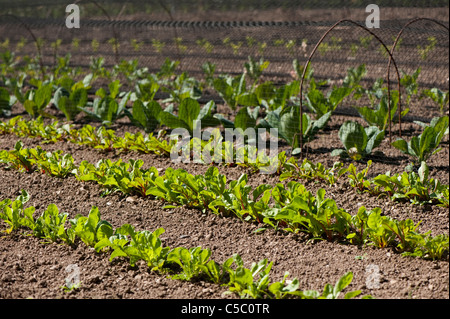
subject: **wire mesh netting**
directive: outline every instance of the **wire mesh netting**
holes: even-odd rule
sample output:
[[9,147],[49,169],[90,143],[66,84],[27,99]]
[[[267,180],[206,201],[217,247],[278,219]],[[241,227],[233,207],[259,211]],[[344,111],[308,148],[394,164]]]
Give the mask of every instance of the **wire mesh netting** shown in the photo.
[[[369,12],[365,10],[369,1],[255,1],[191,1],[75,1],[80,8],[80,28],[67,28],[66,1],[49,1],[1,1],[0,34],[2,46],[9,47],[16,57],[38,56],[43,67],[54,67],[70,54],[70,66],[92,71],[100,56],[103,67],[112,68],[122,63],[124,68],[145,68],[152,73],[160,72],[167,59],[177,62],[177,74],[184,72],[202,80],[214,71],[214,76],[226,75],[237,76],[258,67],[262,70],[257,79],[258,85],[268,80],[278,86],[300,80],[304,66],[309,59],[315,80],[323,91],[342,86],[349,71],[363,64],[366,68],[360,79],[361,86],[370,89],[379,78],[385,79],[389,69],[391,86],[395,90],[399,76],[412,75],[419,69],[418,81],[420,88],[436,88],[448,92],[449,73],[448,1],[378,1],[380,12],[380,28],[364,29]],[[408,102],[411,110],[404,120],[418,119],[426,121],[443,113],[429,102],[425,110],[423,101],[415,99]],[[347,114],[358,114],[353,107],[366,105],[371,102],[362,98],[343,102],[337,111]],[[221,101],[224,96],[213,85],[201,91],[201,99]],[[393,62],[388,69],[389,55],[386,49],[392,49],[394,43]],[[132,88],[134,79],[128,78],[128,83]],[[314,55],[310,55],[321,40]],[[402,86],[403,94],[408,94]]]

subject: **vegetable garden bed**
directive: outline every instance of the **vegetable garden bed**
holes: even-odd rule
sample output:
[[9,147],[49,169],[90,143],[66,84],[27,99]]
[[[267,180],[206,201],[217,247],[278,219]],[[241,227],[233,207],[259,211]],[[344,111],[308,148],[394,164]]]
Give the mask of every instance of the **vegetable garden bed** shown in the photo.
[[[176,62],[167,59],[158,74],[150,74],[129,61],[116,66],[111,73],[93,60],[90,74],[71,68],[61,58],[57,67],[44,71],[32,64],[17,66],[6,52],[2,56],[0,99],[0,231],[0,298],[153,298],[157,299],[288,298],[307,298],[448,299],[449,194],[448,93],[435,88],[423,90],[416,83],[420,70],[402,78],[404,104],[401,127],[394,115],[399,104],[398,93],[392,85],[389,98],[381,81],[368,88],[359,84],[365,73],[364,65],[349,71],[340,88],[314,79],[313,74],[306,72],[302,126],[300,120],[298,89],[303,68],[294,62],[297,80],[283,85],[261,80],[266,62],[249,59],[241,75],[214,75],[212,63],[203,67],[205,78],[199,79],[176,73]],[[245,162],[218,163],[230,154],[223,128],[272,128],[278,131],[277,151],[270,166],[266,165],[267,154],[258,157],[259,162],[250,163],[249,159],[255,150],[250,147],[234,148],[231,153],[242,152]],[[193,162],[193,149],[186,153],[188,162],[174,162],[170,156],[176,141],[170,141],[162,130],[182,129],[192,135],[197,129],[194,119],[201,119],[204,127],[221,128],[210,140],[188,139],[191,146],[211,147],[209,154],[215,161]],[[353,115],[336,112],[344,100],[361,101],[370,107],[353,107]],[[204,102],[199,94],[207,88],[222,100]],[[217,146],[224,146],[221,152],[213,153]]]

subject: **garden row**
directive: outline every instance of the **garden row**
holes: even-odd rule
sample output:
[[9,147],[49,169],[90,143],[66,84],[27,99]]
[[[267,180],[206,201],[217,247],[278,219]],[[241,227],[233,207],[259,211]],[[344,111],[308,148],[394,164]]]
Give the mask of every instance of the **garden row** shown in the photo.
[[[227,182],[226,177],[218,172],[217,167],[210,166],[205,174],[193,175],[181,169],[167,168],[164,174],[160,176],[156,167],[142,169],[143,160],[131,160],[127,163],[121,161],[101,160],[95,165],[83,160],[77,167],[69,154],[62,155],[60,151],[46,152],[39,147],[25,150],[19,141],[14,150],[0,152],[0,161],[11,167],[24,171],[31,172],[37,170],[53,176],[64,177],[71,175],[82,181],[94,181],[104,188],[104,195],[117,191],[127,195],[134,195],[162,200],[166,204],[165,208],[173,208],[175,204],[225,216],[236,216],[244,221],[263,223],[268,227],[294,233],[303,232],[309,235],[311,239],[322,239],[360,245],[369,244],[380,248],[393,247],[404,255],[421,257],[429,259],[440,259],[448,252],[449,238],[445,234],[433,236],[416,232],[418,226],[411,219],[397,220],[383,215],[381,208],[375,208],[369,211],[363,206],[353,215],[343,209],[339,208],[333,199],[325,197],[325,189],[319,189],[315,197],[304,185],[296,181],[291,181],[284,185],[279,183],[274,186],[262,184],[255,188],[247,186],[248,178],[247,174],[242,174],[239,179]],[[378,188],[384,187],[384,192],[389,194],[403,179],[408,183],[413,181],[416,187],[405,194],[397,193],[392,198],[407,198],[420,199],[420,194],[428,194],[428,187],[439,185],[439,189],[430,197],[431,201],[447,196],[446,202],[448,207],[448,187],[428,179],[427,165],[423,162],[418,173],[403,174],[394,178],[387,175],[379,176],[365,185],[364,177],[365,172],[357,173],[352,165],[347,169],[352,173],[350,179],[355,187],[368,187],[371,191],[370,182]],[[11,230],[20,226],[19,221],[22,217],[12,214],[3,214],[1,218],[11,225]]]
[[[222,127],[245,133],[247,129],[275,129],[278,137],[292,147],[292,154],[300,153],[304,144],[314,139],[318,132],[326,127],[334,111],[345,100],[366,98],[372,105],[363,107],[354,107],[369,126],[365,127],[356,121],[348,121],[342,127],[339,134],[344,150],[333,150],[332,155],[346,156],[358,160],[370,155],[385,137],[390,122],[398,120],[409,112],[412,97],[428,97],[434,100],[443,114],[448,104],[448,93],[435,88],[419,90],[417,81],[420,69],[411,74],[404,74],[400,81],[404,91],[402,100],[399,90],[387,90],[383,79],[379,79],[369,88],[365,88],[360,84],[367,71],[364,65],[349,69],[341,87],[334,86],[324,93],[329,81],[317,81],[313,76],[313,70],[309,67],[305,73],[304,97],[309,113],[303,113],[301,120],[299,107],[300,79],[303,74],[303,67],[294,59],[293,68],[298,79],[282,85],[262,80],[263,72],[270,62],[264,60],[256,61],[249,57],[242,73],[236,76],[215,74],[215,65],[209,62],[203,65],[204,81],[191,77],[186,72],[177,75],[176,70],[179,62],[166,60],[157,74],[149,73],[146,68],[138,68],[137,60],[123,61],[110,71],[104,68],[102,58],[92,59],[89,75],[79,69],[70,67],[70,56],[60,58],[57,66],[40,74],[38,61],[27,60],[26,67],[19,67],[11,51],[2,52],[1,71],[3,86],[0,90],[0,110],[9,115],[13,105],[20,102],[31,117],[49,116],[45,109],[52,104],[70,121],[82,113],[107,127],[122,117],[128,117],[131,123],[151,133],[159,128],[182,129],[192,136],[195,131],[210,127]],[[393,146],[412,156],[418,165],[434,152],[445,132],[445,123],[438,125],[435,120],[430,124],[434,129],[417,137],[409,143],[403,139],[393,142]],[[215,91],[235,114],[233,120],[217,112],[217,106],[212,100],[202,107],[198,101],[205,89]],[[108,85],[92,92],[92,86],[105,80]],[[155,98],[160,92],[168,97],[159,101]],[[25,82],[27,78],[30,86],[26,89]],[[400,109],[401,99],[405,105]]]
[[[349,179],[349,184],[361,192],[367,192],[375,196],[387,196],[393,200],[407,200],[414,204],[435,204],[445,207],[449,207],[449,194],[448,185],[443,185],[437,180],[429,177],[429,169],[423,159],[417,173],[411,168],[401,174],[390,175],[390,173],[380,174],[370,180],[367,176],[372,162],[368,162],[366,168],[359,172],[352,163],[346,168],[342,162],[337,162],[330,168],[325,167],[320,163],[313,163],[306,159],[301,163],[294,157],[288,158],[284,152],[280,152],[276,157],[269,159],[265,154],[259,153],[256,148],[249,145],[239,148],[227,141],[223,142],[220,135],[213,135],[209,141],[202,141],[194,137],[189,144],[194,149],[198,148],[199,157],[197,162],[231,165],[236,164],[245,167],[250,168],[252,173],[270,170],[280,176],[280,182],[287,180],[321,180],[330,185],[334,185],[338,179],[348,173]],[[54,143],[58,141],[66,141],[108,151],[115,149],[121,152],[136,151],[142,153],[150,153],[167,157],[180,151],[174,140],[168,142],[160,136],[156,137],[152,135],[144,136],[139,132],[134,134],[125,131],[124,137],[117,136],[113,130],[100,127],[96,129],[88,124],[77,130],[69,124],[61,125],[56,121],[44,126],[42,119],[26,121],[19,116],[5,122],[0,122],[0,134],[14,134],[20,137],[39,138],[45,143]],[[14,151],[0,153],[0,160],[13,165],[17,168],[31,171],[37,159],[43,172],[49,172],[60,177],[64,177],[71,173],[74,164],[71,157],[64,158],[64,166],[58,163],[63,160],[60,153],[49,154],[39,147],[31,153],[27,150],[22,150],[22,143],[17,143]],[[145,196],[146,188],[138,193]],[[187,159],[191,161],[191,154],[187,154]],[[425,131],[429,133],[430,127],[426,126]]]
[[[0,202],[0,217],[12,226],[8,232],[18,229],[29,229],[34,236],[53,242],[63,242],[71,246],[76,246],[81,241],[90,247],[94,248],[97,253],[106,253],[110,250],[110,261],[116,258],[123,257],[127,258],[132,266],[141,260],[146,262],[151,271],[155,271],[179,280],[202,280],[227,286],[229,293],[236,293],[242,298],[273,298],[280,299],[290,297],[306,299],[335,299],[351,283],[353,275],[350,271],[338,280],[334,286],[328,284],[324,287],[323,292],[312,290],[303,291],[299,289],[299,279],[287,280],[289,274],[287,271],[282,281],[270,283],[269,274],[273,264],[266,259],[252,264],[250,268],[245,268],[243,260],[237,253],[221,264],[211,259],[211,250],[198,247],[189,249],[182,247],[171,248],[163,246],[159,237],[166,231],[162,228],[157,229],[152,232],[145,230],[137,232],[131,224],[125,224],[115,229],[109,222],[101,219],[98,207],[93,206],[87,216],[78,215],[68,221],[70,226],[66,227],[68,213],[60,213],[56,204],[50,204],[47,208],[38,218],[34,218],[35,207],[31,206],[25,208],[25,204],[31,196],[23,189],[21,194],[15,200],[5,199]],[[344,298],[349,299],[359,295],[361,291],[352,291],[345,294]],[[79,283],[70,283],[64,288],[70,290],[78,288]],[[362,298],[371,298],[366,296]]]
[[[259,55],[263,56],[266,49],[271,46],[275,47],[280,50],[285,50],[290,56],[295,57],[295,52],[299,50],[305,52],[308,45],[308,40],[306,39],[299,41],[295,39],[277,39],[270,43],[266,41],[260,41],[251,36],[246,36],[244,41],[232,41],[229,36],[221,40],[213,42],[205,38],[200,38],[195,41],[195,45],[197,46],[207,54],[212,54],[217,47],[226,47],[232,50],[233,54],[236,55],[244,48],[252,49],[256,48]],[[175,46],[179,53],[185,53],[188,48],[193,43],[183,42],[182,37],[176,37],[169,41],[164,41],[154,38],[147,42],[132,38],[127,44],[131,47],[133,51],[138,52],[149,46],[157,53],[162,54],[165,48]],[[344,48],[342,38],[331,36],[330,42],[324,42],[319,46],[318,50],[321,55],[325,55],[328,52],[336,52]],[[438,40],[433,35],[427,38],[427,45],[418,45],[416,48],[418,54],[422,60],[426,60],[431,53],[435,50]],[[350,55],[355,57],[360,49],[368,49],[373,40],[372,36],[362,36],[355,42],[350,44]],[[62,44],[62,38],[50,43],[55,58],[59,56],[59,51]],[[81,40],[78,38],[73,38],[70,44],[71,52],[77,52],[80,48]],[[120,45],[116,38],[110,38],[105,42],[112,47],[110,48],[114,51],[118,50]],[[101,43],[96,39],[92,39],[89,44],[93,53],[97,53]],[[27,39],[22,37],[17,43],[14,49],[18,51],[22,50],[27,44]],[[11,49],[10,41],[7,37],[0,45],[1,49]],[[37,46],[41,48],[45,47],[45,40],[41,38],[37,38]],[[385,57],[389,57],[381,43],[378,49]],[[400,50],[402,39],[400,38],[397,44],[397,50]]]

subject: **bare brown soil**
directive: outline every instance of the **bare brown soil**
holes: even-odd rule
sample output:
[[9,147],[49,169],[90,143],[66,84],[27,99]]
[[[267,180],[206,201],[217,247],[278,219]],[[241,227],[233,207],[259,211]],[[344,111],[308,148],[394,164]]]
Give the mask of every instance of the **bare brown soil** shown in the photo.
[[[153,230],[162,226],[166,231],[162,236],[163,244],[172,247],[182,246],[187,248],[199,246],[212,249],[212,259],[222,262],[236,253],[241,255],[247,266],[264,258],[274,262],[272,280],[281,280],[285,271],[289,271],[291,278],[298,277],[302,289],[321,290],[326,283],[333,283],[346,272],[353,271],[354,279],[348,290],[361,290],[363,295],[369,294],[378,299],[449,299],[449,260],[432,261],[402,256],[391,249],[379,249],[372,247],[361,247],[326,241],[310,242],[307,237],[269,229],[261,233],[253,232],[263,225],[246,223],[236,218],[227,218],[182,207],[168,210],[158,201],[114,194],[102,197],[100,188],[97,184],[80,182],[73,177],[59,179],[37,173],[27,174],[7,169],[1,166],[0,198],[15,198],[23,188],[32,195],[30,203],[40,212],[53,202],[61,211],[68,212],[71,218],[78,214],[87,215],[92,206],[98,206],[103,218],[116,227],[129,222],[138,230]],[[236,298],[236,295],[222,295],[226,288],[205,282],[183,282],[150,272],[144,263],[132,268],[127,261],[119,259],[109,262],[107,254],[99,254],[80,243],[75,249],[61,244],[49,244],[18,231],[11,235],[3,235],[0,239],[0,298],[89,298],[213,299]],[[328,196],[335,199],[338,205],[354,214],[362,204],[368,208],[381,207],[386,215],[399,219],[411,218],[416,222],[422,221],[419,232],[431,231],[433,235],[449,232],[449,210],[435,206],[423,206],[394,202],[357,193],[343,178],[336,186],[331,187],[324,184],[306,183],[306,187],[315,193],[318,188],[325,188]],[[68,143],[40,144],[38,139],[22,138],[26,147],[40,146],[48,150],[61,150],[72,154],[77,164],[84,160],[94,163],[102,158],[143,159],[146,166],[154,166],[163,170],[168,167],[183,168],[193,174],[203,174],[208,165],[194,164],[174,164],[169,159],[150,154],[129,153],[125,154],[108,153]],[[336,115],[332,119],[327,130],[311,143],[307,158],[314,162],[320,162],[329,167],[338,159],[328,155],[332,149],[341,146],[336,131],[347,117]],[[389,145],[387,138],[379,148],[380,154],[371,158],[374,162],[370,172],[373,176],[387,171],[400,172],[408,163],[408,158]],[[446,136],[442,151],[430,159],[431,176],[449,184],[449,144]],[[63,292],[62,287],[68,274],[65,270],[69,264],[77,264],[81,272],[81,288],[68,293]],[[377,265],[381,274],[379,289],[367,288],[368,273],[366,269],[369,265]],[[249,176],[249,184],[256,186],[262,183],[273,185],[278,182],[278,176],[259,174]],[[220,171],[227,176],[228,181],[238,178],[246,170],[239,167],[221,167]],[[18,138],[12,135],[0,136],[0,149],[12,149]],[[113,126],[119,135],[126,131],[134,132],[138,129],[126,125],[127,120],[122,120]],[[409,136],[420,133],[417,124],[407,124],[404,133]],[[364,163],[356,163],[359,169],[364,168]]]
[[[17,197],[21,189],[26,189],[32,196],[29,203],[40,213],[52,202],[62,211],[68,212],[71,218],[78,214],[87,215],[92,206],[98,206],[103,219],[108,220],[115,228],[128,222],[138,230],[154,230],[162,226],[166,231],[162,237],[164,245],[172,247],[182,246],[187,248],[198,246],[212,249],[212,259],[222,262],[236,253],[241,255],[247,266],[264,258],[274,262],[271,280],[281,280],[286,270],[292,278],[297,277],[303,290],[314,289],[320,291],[327,282],[333,284],[344,274],[351,270],[355,276],[348,290],[361,290],[363,295],[371,295],[378,299],[449,299],[449,269],[448,256],[444,260],[432,261],[402,256],[391,249],[379,249],[372,247],[361,247],[326,241],[310,242],[307,237],[270,229],[255,233],[262,225],[246,223],[236,218],[227,218],[182,207],[168,210],[158,201],[114,194],[102,197],[100,188],[97,184],[81,182],[72,177],[63,180],[36,173],[26,174],[0,167],[0,199]],[[203,300],[239,298],[235,295],[223,295],[227,288],[204,282],[184,282],[150,272],[144,263],[131,268],[126,260],[119,259],[109,262],[107,254],[99,254],[80,243],[75,249],[61,244],[49,244],[19,231],[13,234],[0,236],[0,299],[159,299],[199,299]],[[399,219],[411,218],[416,222],[421,221],[419,232],[431,231],[433,235],[449,232],[449,210],[435,206],[422,206],[395,202],[358,193],[343,179],[334,187],[319,183],[305,183],[306,187],[315,193],[320,188],[326,189],[327,195],[336,200],[337,204],[351,213],[356,213],[360,205],[369,208],[381,207],[386,215]],[[168,167],[182,168],[193,174],[203,174],[208,167],[200,164],[174,164],[169,159],[150,154],[104,152],[68,143],[42,144],[36,139],[21,138],[27,148],[39,145],[48,150],[62,150],[71,154],[78,165],[83,159],[93,163],[103,158],[120,159],[143,159],[146,167],[154,166],[163,170]],[[337,132],[343,121],[356,118],[345,115],[334,115],[327,128],[309,146],[307,157],[314,162],[320,162],[329,168],[338,159],[330,156],[330,152],[341,145]],[[371,176],[390,171],[394,173],[401,172],[409,162],[408,158],[390,145],[387,138],[378,149],[381,153],[370,157],[374,162],[370,170]],[[443,150],[429,160],[431,176],[445,184],[449,184],[449,143],[447,135],[442,144]],[[68,275],[65,268],[75,263],[81,271],[81,287],[67,294],[62,288]],[[430,118],[438,114],[438,110],[428,101],[413,100],[411,118]],[[335,75],[338,82],[343,76],[348,65],[318,62],[314,67],[325,72],[325,76]],[[265,183],[273,185],[279,181],[276,175],[253,174],[249,178],[249,184],[255,186]],[[380,286],[373,290],[367,286],[368,268],[374,265],[380,269]],[[273,15],[280,14],[281,20],[296,20],[302,13],[271,12],[258,16],[255,20],[273,20]],[[249,171],[242,168],[219,166],[221,173],[226,175],[228,182]],[[0,149],[12,149],[18,138],[12,135],[0,136]],[[420,133],[419,126],[410,122],[402,127],[403,135],[409,137]],[[125,119],[112,126],[120,135],[126,131],[137,132],[136,128],[129,126]],[[447,77],[435,76],[436,84],[448,83],[448,69],[439,70]],[[433,17],[448,21],[448,13],[431,9]],[[222,63],[226,66],[242,62],[248,57],[244,53],[240,60],[229,59]],[[338,11],[332,18],[348,17],[345,12]],[[415,10],[404,19],[421,15]],[[220,20],[221,14],[210,16],[211,20]],[[393,126],[393,136],[398,135],[398,126]],[[313,18],[324,17],[324,12],[318,12]],[[235,19],[221,17],[227,21],[241,19],[238,14]],[[362,163],[355,163],[360,170],[366,166]],[[25,114],[19,108],[13,115]],[[280,144],[280,150],[287,150],[288,146]],[[150,65],[157,67],[161,65],[159,61]],[[122,52],[127,51],[125,43],[121,48]],[[383,61],[380,73],[385,74]],[[198,17],[201,21],[207,17]]]

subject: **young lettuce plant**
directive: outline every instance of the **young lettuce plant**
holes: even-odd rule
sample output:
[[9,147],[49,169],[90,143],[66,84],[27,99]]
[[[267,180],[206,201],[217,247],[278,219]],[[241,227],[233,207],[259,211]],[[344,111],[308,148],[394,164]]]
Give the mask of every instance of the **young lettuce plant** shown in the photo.
[[130,233],[131,241],[129,246],[125,247],[125,253],[129,256],[131,265],[134,266],[138,260],[144,260],[152,271],[162,271],[165,263],[166,263],[170,248],[168,247],[163,247],[160,237],[165,231],[163,228],[159,228],[151,232],[147,230],[136,232],[130,227]]
[[383,139],[384,139],[385,131],[375,126],[370,126],[365,128],[357,122],[351,121],[346,121],[341,127],[339,131],[339,137],[345,149],[336,149],[332,151],[331,156],[338,156],[345,157],[347,156],[356,161],[361,159],[371,154],[372,150],[379,146]]
[[69,213],[60,213],[56,205],[54,204],[50,204],[40,217],[36,221],[36,226],[34,230],[34,235],[41,238],[45,238],[50,240],[53,242],[57,242],[60,238],[69,244],[69,245],[73,243],[73,238],[71,238],[67,235],[65,227],[65,223]]
[[100,230],[102,225],[106,225],[113,229],[109,222],[100,219],[100,213],[98,207],[93,206],[90,211],[87,217],[79,214],[75,216],[75,218],[69,220],[71,226],[68,232],[80,238],[87,246],[94,247],[101,238],[99,230]]
[[157,80],[150,76],[146,78],[141,80],[140,80],[136,83],[134,93],[133,91],[130,97],[131,102],[132,101],[138,100],[138,99],[144,102],[149,102],[154,100],[156,94],[159,90],[160,89],[160,85]]
[[252,85],[251,90],[253,91],[254,88],[260,79],[263,71],[269,66],[269,61],[264,61],[263,57],[262,59],[261,57],[260,61],[255,61],[250,55],[248,58],[248,62],[244,63],[245,72],[247,75],[252,81]]
[[349,68],[347,71],[347,75],[344,79],[343,81],[343,85],[344,87],[353,88],[356,92],[360,92],[362,89],[362,85],[361,87],[360,83],[363,77],[367,74],[367,70],[365,64],[362,64],[355,68]]
[[401,86],[405,89],[406,97],[406,105],[410,105],[411,97],[416,94],[418,93],[418,88],[419,86],[417,80],[421,71],[420,67],[410,75],[402,71],[403,75],[400,80],[400,82]]
[[445,116],[441,117],[437,117],[432,119],[429,125],[427,125],[419,136],[412,137],[410,141],[400,138],[392,143],[393,146],[414,159],[414,163],[416,164],[427,161],[430,157],[440,151],[439,145],[444,135],[448,134],[449,120],[449,116]]

